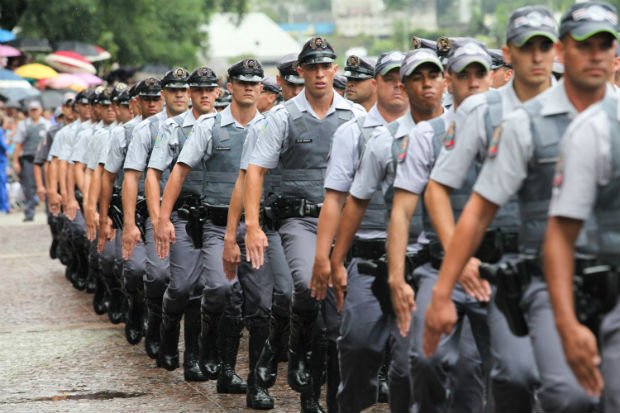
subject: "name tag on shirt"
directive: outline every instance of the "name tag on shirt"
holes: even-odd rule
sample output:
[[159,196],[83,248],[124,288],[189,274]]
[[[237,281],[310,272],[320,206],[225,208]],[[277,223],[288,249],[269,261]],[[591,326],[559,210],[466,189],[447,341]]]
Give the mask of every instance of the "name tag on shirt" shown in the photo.
[[295,142],[297,144],[303,144],[312,143],[313,140],[311,139],[296,139]]

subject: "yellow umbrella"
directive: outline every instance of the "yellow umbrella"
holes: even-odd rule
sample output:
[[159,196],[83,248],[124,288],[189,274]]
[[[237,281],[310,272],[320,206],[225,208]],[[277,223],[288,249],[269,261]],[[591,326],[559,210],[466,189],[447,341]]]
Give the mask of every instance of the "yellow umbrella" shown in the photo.
[[15,73],[24,78],[37,79],[53,78],[58,76],[58,74],[55,70],[48,66],[37,63],[32,63],[21,66],[15,70]]

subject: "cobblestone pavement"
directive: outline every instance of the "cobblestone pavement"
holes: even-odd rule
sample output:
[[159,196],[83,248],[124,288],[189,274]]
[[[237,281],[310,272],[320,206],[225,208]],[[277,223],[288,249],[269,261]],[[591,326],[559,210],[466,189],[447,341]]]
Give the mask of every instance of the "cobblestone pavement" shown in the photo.
[[[34,223],[22,224],[22,214],[0,215],[0,277],[2,285],[0,291],[0,412],[248,412],[243,395],[218,395],[215,390],[215,382],[189,383],[184,381],[182,368],[171,373],[155,367],[155,362],[146,355],[141,344],[130,346],[124,338],[123,324],[111,325],[105,315],[99,316],[92,311],[92,295],[75,290],[65,278],[63,266],[56,260],[51,260],[47,254],[51,239],[43,214],[38,213]],[[277,383],[271,391],[276,407],[272,412],[298,412],[298,395],[286,387],[285,366],[281,365]],[[247,374],[247,332],[244,332],[237,368],[238,374],[245,378]],[[381,404],[367,412],[388,412],[387,405]]]

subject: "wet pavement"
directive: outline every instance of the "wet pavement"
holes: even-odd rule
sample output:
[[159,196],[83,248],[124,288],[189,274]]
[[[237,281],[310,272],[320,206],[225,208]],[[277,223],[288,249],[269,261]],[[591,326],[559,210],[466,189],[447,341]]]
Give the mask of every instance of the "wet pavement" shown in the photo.
[[[124,337],[124,324],[112,325],[105,315],[97,316],[92,309],[92,295],[74,289],[64,276],[64,268],[59,261],[50,259],[48,253],[51,237],[43,215],[38,212],[34,223],[22,223],[22,213],[0,216],[0,331],[0,412],[235,412],[252,412],[245,405],[245,395],[221,395],[216,393],[214,381],[191,383],[184,381],[182,368],[171,372],[156,368],[155,363],[144,353],[143,342],[135,346],[128,345]],[[285,366],[281,364],[278,380],[270,392],[274,398],[276,407],[272,412],[298,412],[298,393],[291,391],[286,384]],[[247,378],[247,330],[242,340],[236,371],[241,376]],[[381,403],[367,412],[388,412],[387,405]]]

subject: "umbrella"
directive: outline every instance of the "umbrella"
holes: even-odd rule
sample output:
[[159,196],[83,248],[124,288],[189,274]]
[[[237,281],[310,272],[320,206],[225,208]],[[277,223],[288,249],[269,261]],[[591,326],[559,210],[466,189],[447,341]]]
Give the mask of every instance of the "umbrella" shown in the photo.
[[0,80],[23,80],[23,78],[12,71],[7,69],[0,69]]
[[42,105],[44,109],[52,109],[61,106],[65,101],[69,93],[75,96],[75,92],[71,89],[61,89],[59,90],[46,90],[41,93],[40,98]]
[[136,80],[141,80],[145,79],[149,77],[155,77],[159,78],[163,76],[171,68],[165,64],[155,63],[150,63],[143,66],[136,72],[134,76]]
[[95,75],[93,75],[89,73],[75,73],[74,75],[82,80],[89,86],[96,86],[101,84],[105,81],[102,79]]
[[32,98],[37,96],[41,93],[38,89],[32,88],[29,89],[25,88],[0,88],[0,94],[7,100],[11,100],[20,101]]
[[44,61],[54,68],[60,71],[72,73],[78,73],[85,72],[95,74],[96,70],[92,64],[81,55],[71,51],[57,51],[46,56]]
[[83,79],[74,74],[60,73],[57,77],[48,79],[44,81],[45,86],[54,89],[62,89],[76,87],[81,87],[82,90],[88,87],[87,82]]
[[22,38],[18,38],[5,43],[7,45],[12,46],[18,49],[23,52],[51,52],[51,48],[48,41],[45,39],[36,39],[34,38],[24,37]]
[[85,56],[88,60],[92,62],[106,60],[111,58],[111,54],[109,52],[102,48],[98,46],[94,46],[98,53],[96,56]]
[[20,56],[21,52],[13,47],[12,46],[0,45],[0,57],[11,57]]
[[48,66],[36,63],[21,66],[15,70],[15,73],[25,78],[38,79],[52,78],[58,76],[58,73],[53,69]]
[[0,29],[0,42],[5,42],[10,41],[16,39],[16,36],[10,31],[4,29]]

